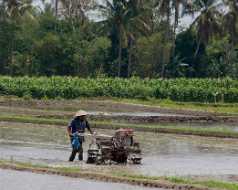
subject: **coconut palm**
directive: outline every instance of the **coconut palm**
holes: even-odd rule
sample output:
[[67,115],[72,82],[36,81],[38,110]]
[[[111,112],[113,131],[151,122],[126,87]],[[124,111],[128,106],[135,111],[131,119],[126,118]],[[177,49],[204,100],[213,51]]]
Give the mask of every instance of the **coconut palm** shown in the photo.
[[59,0],[55,0],[55,6],[54,4],[55,10],[55,16],[58,16],[58,12]]
[[50,4],[50,7],[52,7],[54,11],[55,16],[56,16],[57,18],[59,9],[59,5],[61,1],[62,0],[50,0],[50,2],[46,0],[41,0],[41,1],[44,5],[46,2],[49,6]]
[[192,8],[192,0],[156,0],[155,6],[158,11],[158,16],[165,20],[166,25],[165,26],[165,32],[166,30],[165,36],[167,39],[167,40],[171,41],[172,45],[171,47],[170,54],[173,58],[175,55],[175,49],[176,33],[177,27],[178,29],[179,20],[185,13],[189,13],[189,14],[193,13]]
[[98,6],[105,20],[101,21],[106,29],[110,29],[113,36],[116,36],[118,45],[118,55],[117,59],[118,63],[118,76],[122,76],[121,75],[122,51],[123,47],[128,47],[129,56],[128,65],[128,75],[130,75],[130,71],[132,51],[132,47],[135,41],[137,34],[144,32],[149,31],[149,27],[142,15],[145,10],[142,5],[143,5],[143,0],[112,0],[114,1],[105,0],[103,6],[102,4]]
[[223,2],[215,0],[197,0],[196,2],[195,0],[196,12],[200,14],[197,17],[193,22],[190,27],[191,29],[195,29],[197,35],[198,45],[195,55],[196,56],[199,50],[200,45],[203,43],[203,44],[207,44],[210,38],[213,36],[221,33],[221,21],[223,16],[221,10],[221,9],[224,5]]
[[181,13],[185,12],[185,11],[190,13],[191,12],[192,4],[193,3],[192,0],[156,0],[155,3],[155,7],[157,8],[159,16],[165,19],[169,27],[173,22],[173,32],[175,37],[177,27],[178,27],[179,18],[184,14]]
[[111,33],[110,35],[116,36],[118,44],[118,55],[117,59],[118,65],[118,76],[120,76],[121,72],[122,52],[123,40],[125,37],[125,31],[124,22],[125,18],[127,15],[127,10],[126,10],[124,1],[120,0],[119,1],[115,0],[114,0],[111,2],[108,0],[104,0],[104,4],[102,4],[98,5],[103,17],[106,19],[102,21],[102,23],[104,28],[112,30],[109,32]]
[[60,4],[61,12],[61,13],[65,18],[69,18],[71,19],[73,18],[79,20],[83,24],[86,19],[86,12],[93,8],[94,4],[94,0],[57,0],[59,1],[57,5]]
[[17,18],[23,15],[27,12],[32,8],[32,0],[3,0],[3,5],[5,8],[7,15],[13,18]]
[[127,77],[130,77],[131,73],[132,60],[133,50],[134,45],[135,47],[136,40],[138,36],[143,35],[145,36],[149,34],[151,30],[150,22],[151,16],[152,13],[149,4],[147,7],[147,3],[141,0],[132,0],[127,2],[127,8],[130,15],[127,22],[125,22],[126,42],[127,42],[128,56],[127,73]]
[[224,16],[224,21],[223,19],[224,25],[224,29],[226,33],[227,30],[230,35],[231,39],[231,40],[234,44],[238,42],[238,25],[237,27],[238,21],[238,1],[236,0],[224,0],[224,3],[228,6],[229,10]]

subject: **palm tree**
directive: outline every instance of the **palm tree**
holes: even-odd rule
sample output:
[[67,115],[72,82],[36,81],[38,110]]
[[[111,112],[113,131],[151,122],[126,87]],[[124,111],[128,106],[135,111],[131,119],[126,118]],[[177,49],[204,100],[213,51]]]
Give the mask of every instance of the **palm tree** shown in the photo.
[[5,8],[6,12],[9,17],[15,18],[19,18],[19,17],[24,15],[26,13],[32,8],[32,0],[3,0],[3,5]]
[[238,1],[236,0],[223,0],[226,6],[227,5],[229,9],[229,10],[224,16],[224,21],[223,19],[224,25],[224,29],[226,33],[227,30],[230,35],[231,39],[231,40],[235,45],[238,41],[238,30],[237,26],[238,22]]
[[221,20],[223,15],[222,14],[220,10],[224,5],[223,2],[222,2],[215,0],[197,0],[199,1],[195,1],[196,11],[199,15],[197,17],[193,22],[190,27],[190,29],[194,28],[197,33],[197,37],[198,45],[197,49],[195,53],[195,58],[199,50],[201,44],[207,44],[210,38],[213,36],[221,33]]
[[57,0],[61,7],[61,12],[65,18],[74,19],[78,20],[83,24],[87,18],[86,13],[89,10],[94,6],[94,0]]
[[[183,16],[185,12],[190,14],[193,12],[192,9],[192,4],[193,4],[192,0],[156,0],[155,6],[158,11],[158,16],[165,20],[166,25],[165,26],[165,32],[166,30],[165,36],[168,41],[171,41],[172,45],[170,50],[170,54],[172,58],[175,57],[175,49],[176,35],[176,31],[178,27],[179,21],[179,19]],[[162,70],[162,76],[164,75],[165,67],[165,65],[164,65]]]
[[58,14],[58,10],[59,0],[55,0],[55,6],[54,4],[55,8],[55,15],[57,18]]
[[113,35],[117,37],[118,45],[118,56],[117,60],[118,64],[118,76],[122,75],[121,74],[122,51],[123,41],[123,40],[125,37],[125,32],[124,21],[127,16],[127,11],[125,8],[125,2],[122,0],[114,0],[111,2],[108,0],[104,0],[104,4],[103,5],[101,4],[98,6],[101,12],[102,12],[102,16],[106,19],[102,21],[103,26],[107,29],[111,29],[110,35]]
[[[11,26],[10,27],[10,28],[14,27],[15,29],[10,29],[10,31],[12,35],[8,42],[7,46],[8,46],[6,55],[8,56],[8,57],[5,64],[13,65],[14,63],[14,59],[15,55],[14,50],[16,46],[15,30],[19,23],[23,21],[26,17],[28,20],[28,18],[32,19],[33,18],[32,9],[32,0],[2,0],[0,3],[0,23],[7,27]],[[10,68],[12,68],[11,65]],[[1,31],[1,26],[0,29]]]
[[147,7],[147,2],[142,0],[132,0],[127,2],[127,5],[128,15],[130,15],[125,23],[125,34],[128,52],[127,76],[128,77],[130,77],[131,73],[132,60],[133,52],[133,47],[135,46],[136,40],[141,34],[145,36],[149,34],[151,31],[150,21],[152,12],[149,5],[149,3]]
[[[189,12],[191,11],[192,5],[193,4],[192,0],[156,0],[155,7],[157,8],[159,16],[160,16],[165,19],[169,27],[170,26],[172,21],[173,25],[173,29],[174,37],[176,34],[176,30],[178,26],[179,19],[184,11]],[[173,19],[172,17],[173,15]]]
[[117,59],[118,63],[118,76],[121,77],[122,51],[123,47],[128,47],[129,56],[128,65],[128,71],[127,75],[130,76],[130,71],[132,51],[132,47],[135,41],[136,35],[139,33],[145,32],[149,30],[149,27],[142,15],[144,11],[143,4],[143,0],[113,0],[111,3],[109,0],[105,0],[103,5],[99,5],[99,7],[105,20],[101,21],[106,29],[110,28],[112,33],[116,36],[118,44],[118,55]]
[[46,0],[42,0],[40,1],[44,4],[47,3],[47,5],[51,7],[52,8],[53,8],[55,16],[57,17],[58,16],[59,4],[61,0],[50,0],[50,2],[49,2]]

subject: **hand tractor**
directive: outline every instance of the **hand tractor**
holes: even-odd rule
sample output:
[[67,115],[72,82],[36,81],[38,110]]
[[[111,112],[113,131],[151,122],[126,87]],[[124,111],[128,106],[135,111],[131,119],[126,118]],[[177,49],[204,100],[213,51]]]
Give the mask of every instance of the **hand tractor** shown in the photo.
[[89,145],[87,163],[92,164],[103,164],[120,163],[125,164],[129,162],[133,164],[141,164],[142,157],[141,156],[141,150],[139,144],[139,143],[134,141],[134,133],[132,129],[118,129],[113,136],[103,135],[96,135],[98,134],[93,135],[93,140],[91,144]]

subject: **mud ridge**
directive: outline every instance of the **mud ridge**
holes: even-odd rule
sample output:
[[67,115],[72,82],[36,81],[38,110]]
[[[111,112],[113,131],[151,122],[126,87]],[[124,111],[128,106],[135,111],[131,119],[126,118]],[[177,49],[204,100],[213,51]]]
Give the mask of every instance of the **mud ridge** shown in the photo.
[[119,116],[89,116],[91,119],[100,120],[106,120],[108,119],[116,121],[118,120],[119,121],[121,120],[126,121],[130,123],[142,123],[146,124],[151,123],[149,124],[164,123],[207,123],[205,124],[224,123],[231,124],[238,123],[238,117],[230,116],[195,116],[191,115],[177,116],[129,116],[125,115]]
[[82,171],[75,173],[77,172],[70,172],[60,171],[56,169],[52,168],[42,168],[40,167],[36,168],[24,166],[18,166],[14,164],[4,164],[0,163],[0,168],[3,169],[7,169],[19,171],[26,171],[34,173],[45,174],[64,176],[68,177],[77,178],[81,178],[89,180],[93,180],[106,182],[119,183],[125,183],[131,185],[141,186],[155,188],[173,189],[178,190],[213,190],[215,189],[210,188],[191,185],[175,184],[169,182],[165,180],[160,180],[136,179],[132,179],[124,177],[115,176],[103,174],[95,173],[91,173]]
[[[96,123],[92,122],[91,124],[92,128],[98,129],[117,130],[115,129],[126,128],[131,128],[135,130],[136,131],[146,132],[159,133],[171,134],[184,135],[190,135],[206,137],[227,138],[238,138],[238,133],[236,132],[217,131],[199,130],[191,128],[192,129],[177,128],[155,127],[138,126],[134,125],[126,125],[102,123]],[[13,121],[12,119],[6,118],[2,118],[1,117],[0,122],[18,123],[35,124],[40,124],[36,126],[33,127],[40,127],[44,125],[49,125],[57,127],[65,127],[67,124],[67,122],[61,122],[35,121],[33,120],[29,121],[25,120],[17,121]]]

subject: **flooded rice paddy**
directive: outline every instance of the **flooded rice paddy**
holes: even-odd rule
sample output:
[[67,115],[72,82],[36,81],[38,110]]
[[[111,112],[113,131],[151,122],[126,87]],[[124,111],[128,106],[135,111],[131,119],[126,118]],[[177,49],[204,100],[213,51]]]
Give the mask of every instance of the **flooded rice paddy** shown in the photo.
[[[22,114],[40,115],[44,115],[45,117],[46,113],[50,116],[51,115],[66,116],[70,116],[70,117],[74,115],[75,111],[51,110],[44,110],[28,108],[17,107],[0,106],[0,111],[1,109],[2,113],[6,113],[7,112],[13,114],[19,114],[24,115]],[[156,112],[148,111],[128,112],[122,111],[124,112],[112,111],[91,111],[89,110],[87,111],[90,116],[135,116],[142,117],[165,116],[185,116],[185,114],[171,113]]]
[[[93,170],[108,171],[112,170],[154,176],[210,176],[226,179],[231,175],[238,175],[238,167],[237,163],[238,157],[238,139],[232,139],[210,138],[201,137],[164,134],[157,134],[146,132],[135,132],[136,140],[140,142],[143,153],[143,160],[142,165],[130,165],[123,166],[119,165],[107,166],[100,166],[88,165],[83,162],[78,161],[71,163],[67,162],[71,149],[70,150],[69,140],[66,134],[66,128],[57,126],[53,126],[29,124],[10,123],[6,122],[0,122],[0,159],[12,160],[36,163],[46,164],[50,166],[64,166],[86,168]],[[97,130],[97,132],[103,134],[114,134],[111,130]],[[88,144],[92,140],[88,137],[84,146],[84,151],[87,150]],[[86,153],[84,159],[86,159]]]

